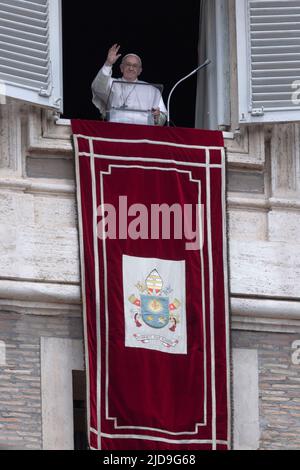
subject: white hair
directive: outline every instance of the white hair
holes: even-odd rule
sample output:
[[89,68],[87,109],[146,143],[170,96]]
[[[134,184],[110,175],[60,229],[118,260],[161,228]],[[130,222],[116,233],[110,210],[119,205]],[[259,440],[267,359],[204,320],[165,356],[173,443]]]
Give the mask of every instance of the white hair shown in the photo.
[[142,61],[141,59],[137,54],[133,53],[128,53],[130,54],[126,54],[122,59],[122,63],[124,63],[126,59],[126,58],[130,57],[134,57],[138,59],[140,63],[141,68],[142,66]]

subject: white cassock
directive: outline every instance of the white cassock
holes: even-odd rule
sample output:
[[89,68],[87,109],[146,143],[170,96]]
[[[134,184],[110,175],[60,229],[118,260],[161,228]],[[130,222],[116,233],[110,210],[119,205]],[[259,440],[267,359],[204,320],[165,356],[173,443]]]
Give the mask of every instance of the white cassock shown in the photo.
[[100,70],[92,84],[93,100],[94,105],[99,109],[101,114],[111,122],[120,122],[134,124],[147,124],[154,125],[154,120],[151,112],[152,108],[159,108],[161,112],[158,121],[158,125],[165,125],[167,111],[159,89],[152,85],[138,80],[129,84],[124,79],[116,80],[112,78],[112,66],[104,65]]

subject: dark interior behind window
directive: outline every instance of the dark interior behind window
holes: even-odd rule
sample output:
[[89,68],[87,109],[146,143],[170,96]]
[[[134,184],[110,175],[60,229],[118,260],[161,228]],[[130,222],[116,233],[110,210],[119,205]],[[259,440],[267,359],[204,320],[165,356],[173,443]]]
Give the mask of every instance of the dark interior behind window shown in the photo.
[[[154,0],[147,2],[133,0],[129,1],[98,1],[73,2],[63,0],[63,41],[64,63],[64,118],[98,119],[99,115],[91,100],[90,85],[105,60],[108,48],[114,43],[120,43],[123,54],[134,52],[143,58],[143,73],[140,78],[149,82],[164,84],[163,96],[166,104],[169,93],[176,82],[196,67],[198,62],[199,0],[189,0],[185,2],[174,2],[174,0]],[[176,126],[195,127],[196,76],[181,84],[174,94],[171,103],[171,118]],[[120,77],[119,62],[114,69],[114,77]]]

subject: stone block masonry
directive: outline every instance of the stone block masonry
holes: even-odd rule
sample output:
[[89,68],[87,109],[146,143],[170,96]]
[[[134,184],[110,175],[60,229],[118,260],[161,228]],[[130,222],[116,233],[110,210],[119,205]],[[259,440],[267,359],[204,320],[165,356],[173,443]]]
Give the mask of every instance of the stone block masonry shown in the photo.
[[259,362],[259,391],[260,435],[260,450],[300,450],[300,365],[295,365],[292,360],[293,348],[293,343],[300,339],[299,335],[256,332],[234,332],[233,337],[233,341],[234,347],[241,348],[257,349]]
[[[40,343],[41,337],[50,337],[74,339],[82,339],[82,318],[59,316],[55,317],[32,315],[25,315],[9,312],[0,312],[0,341],[5,343],[5,364],[0,364],[0,449],[16,449],[38,450],[42,449],[42,419],[41,386]],[[53,369],[57,365],[53,364]]]

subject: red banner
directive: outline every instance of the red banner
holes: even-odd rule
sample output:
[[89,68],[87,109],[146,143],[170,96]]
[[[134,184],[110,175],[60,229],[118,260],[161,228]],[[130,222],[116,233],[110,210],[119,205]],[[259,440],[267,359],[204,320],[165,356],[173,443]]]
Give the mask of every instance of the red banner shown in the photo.
[[76,157],[84,315],[87,380],[89,441],[92,449],[115,450],[227,450],[230,446],[230,396],[229,331],[227,276],[225,185],[225,157],[222,132],[129,125],[74,120],[72,124]]

